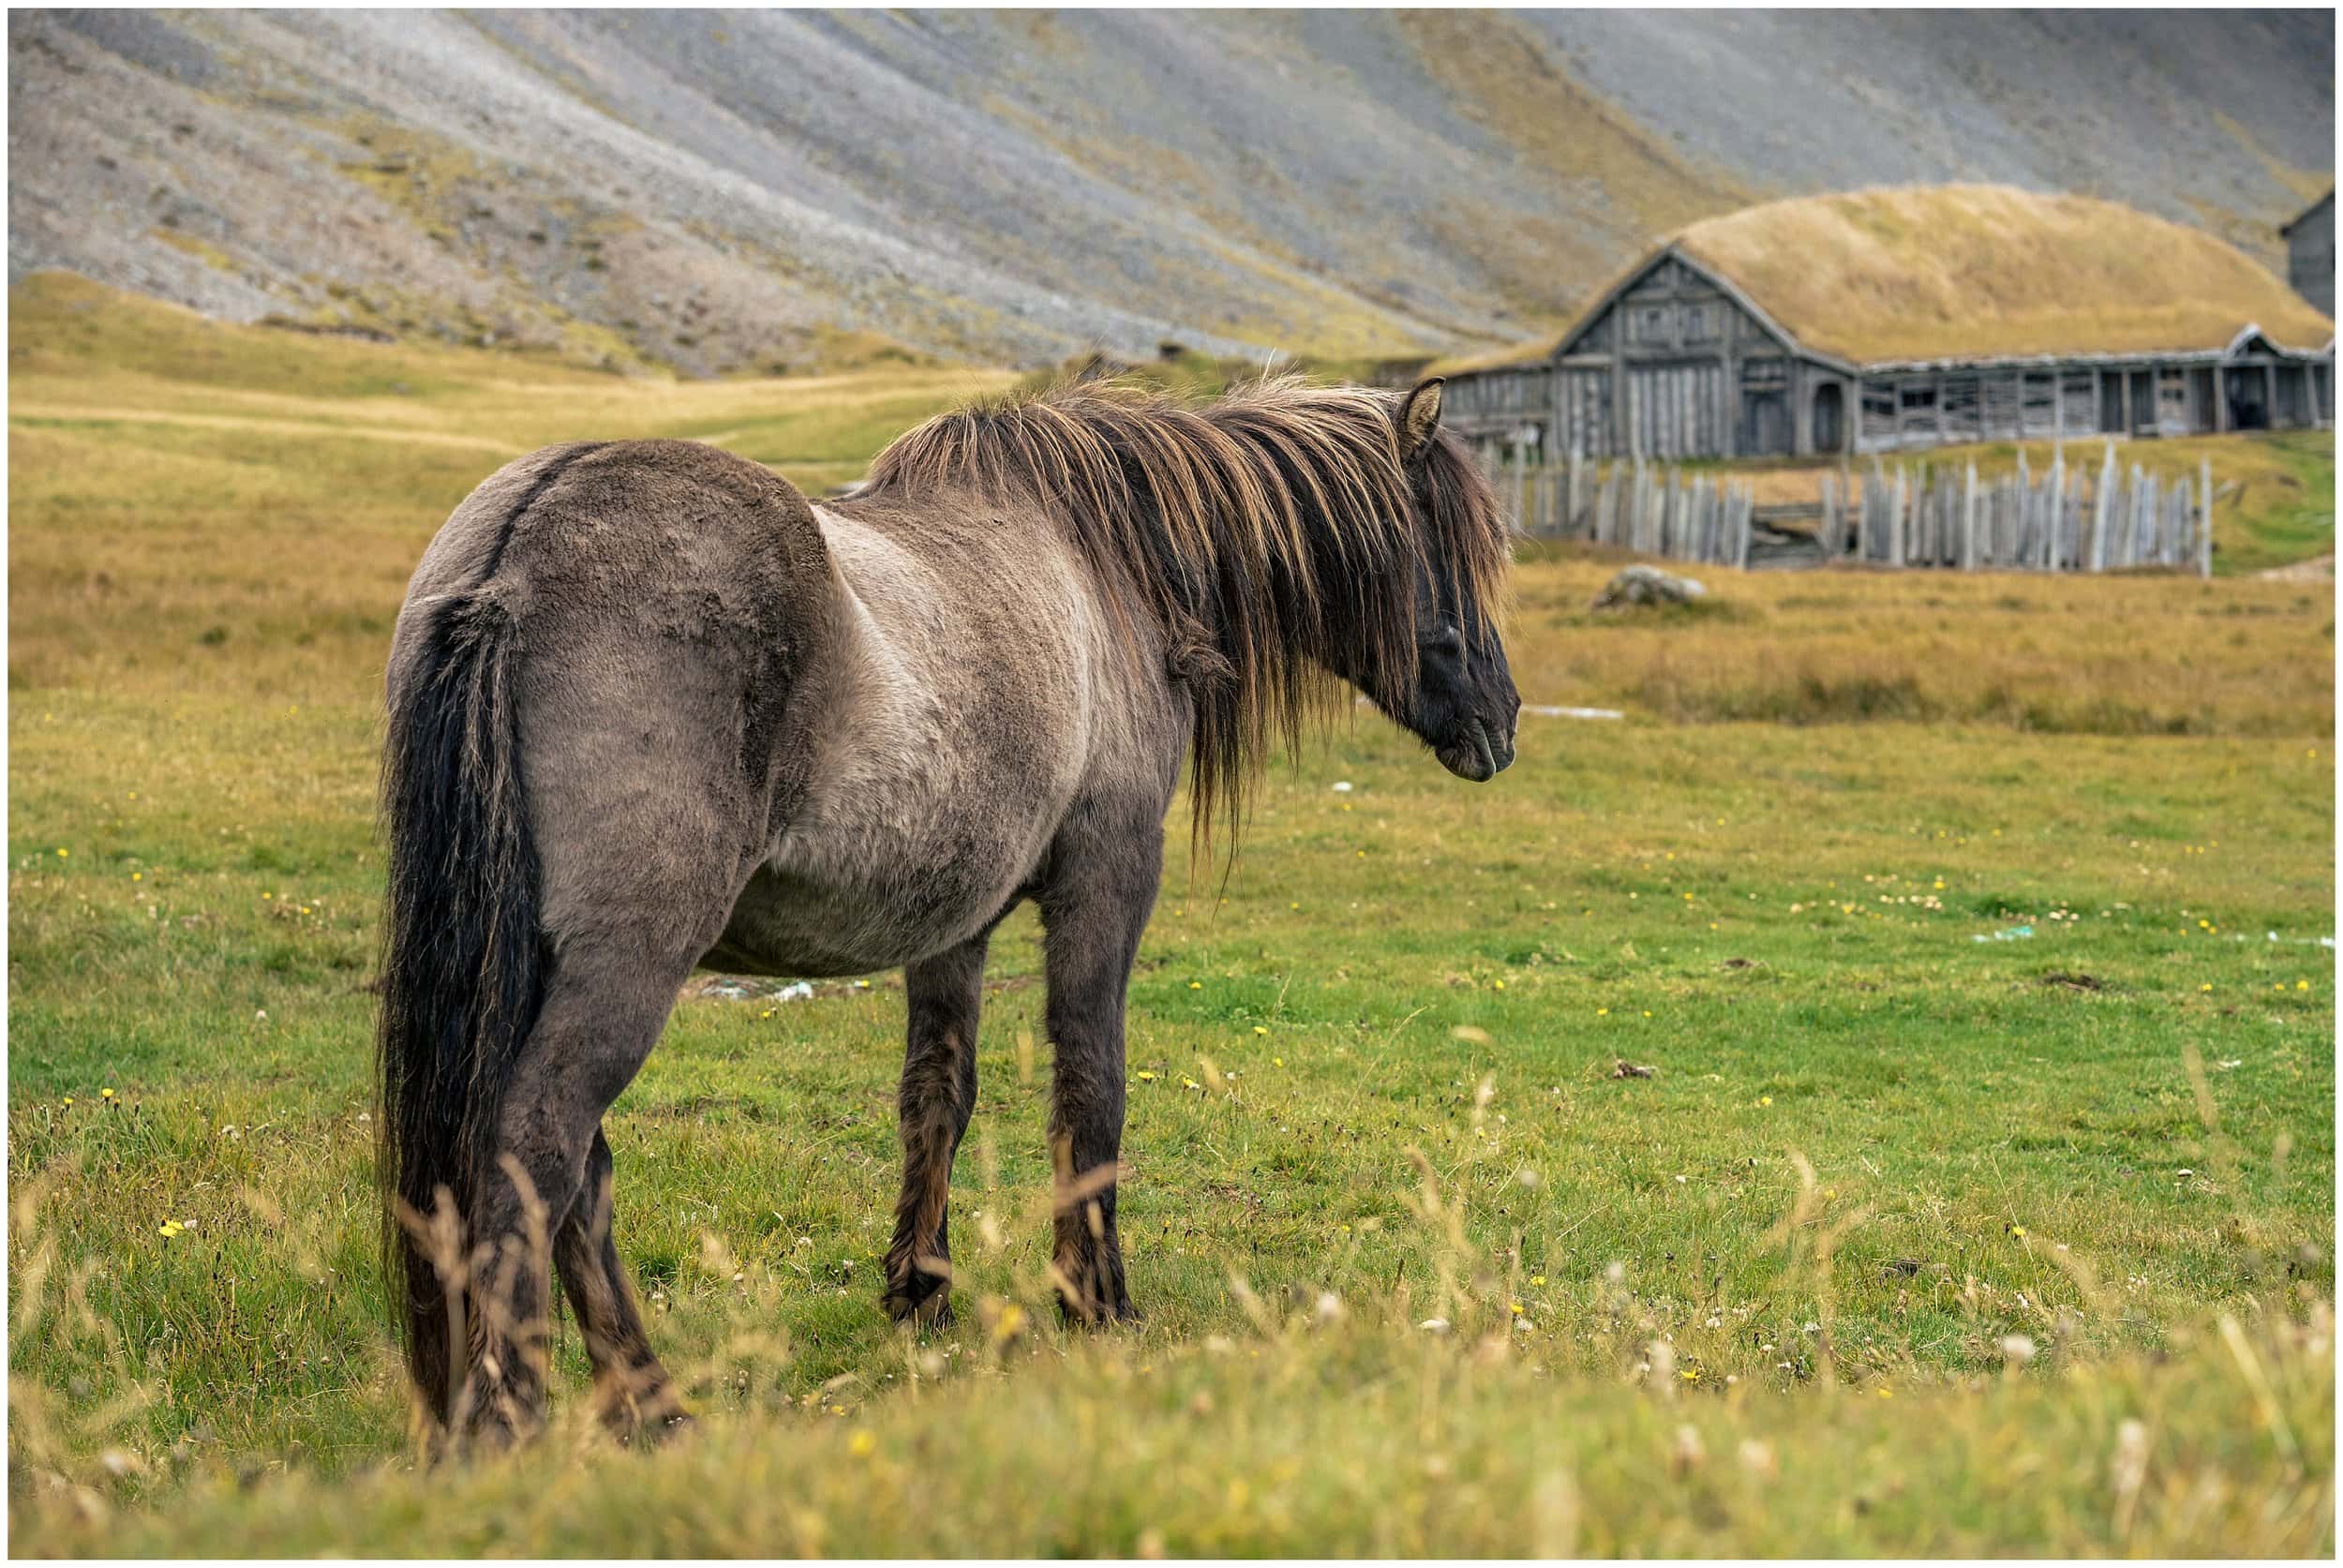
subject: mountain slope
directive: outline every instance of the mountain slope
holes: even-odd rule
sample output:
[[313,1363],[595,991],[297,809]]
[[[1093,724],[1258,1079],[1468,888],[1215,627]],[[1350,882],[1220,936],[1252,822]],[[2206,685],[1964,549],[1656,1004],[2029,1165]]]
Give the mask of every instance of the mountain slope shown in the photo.
[[10,273],[61,266],[231,318],[553,347],[585,362],[664,362],[692,372],[845,363],[888,351],[1034,364],[1096,346],[1145,353],[1165,337],[1220,351],[1271,346],[1345,355],[1464,348],[1532,335],[1658,232],[1769,196],[1866,184],[1964,178],[2100,194],[2216,230],[2266,261],[2278,253],[2275,228],[2331,176],[2333,18],[2306,13],[1304,13],[57,12],[10,13]]

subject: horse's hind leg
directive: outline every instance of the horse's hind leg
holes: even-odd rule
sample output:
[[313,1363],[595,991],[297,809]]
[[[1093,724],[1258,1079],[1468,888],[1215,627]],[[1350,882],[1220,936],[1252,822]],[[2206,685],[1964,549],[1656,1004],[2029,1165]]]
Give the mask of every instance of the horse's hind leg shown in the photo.
[[885,1307],[895,1319],[939,1322],[948,1318],[949,1252],[947,1209],[951,1168],[974,1106],[977,1083],[976,1051],[986,936],[906,967],[908,1015],[906,1057],[899,1096],[899,1132],[904,1162],[894,1237],[887,1257]]
[[[550,978],[535,1026],[504,1090],[498,1131],[505,1178],[492,1183],[472,1232],[488,1247],[473,1283],[471,1384],[465,1424],[479,1437],[492,1441],[533,1427],[542,1417],[546,1379],[552,1257],[574,1258],[605,1207],[598,1193],[608,1182],[608,1152],[598,1132],[604,1113],[638,1070],[659,1036],[692,960],[676,953],[657,959],[636,945],[597,941],[564,948]],[[605,1265],[604,1292],[580,1309],[591,1334],[649,1351],[630,1306],[622,1283]],[[605,1222],[598,1253],[611,1261]]]
[[554,1240],[554,1259],[565,1293],[578,1321],[594,1374],[596,1396],[604,1423],[624,1438],[639,1433],[656,1435],[688,1418],[670,1381],[651,1347],[629,1277],[619,1257],[613,1237],[614,1164],[605,1135],[596,1128],[581,1188]]

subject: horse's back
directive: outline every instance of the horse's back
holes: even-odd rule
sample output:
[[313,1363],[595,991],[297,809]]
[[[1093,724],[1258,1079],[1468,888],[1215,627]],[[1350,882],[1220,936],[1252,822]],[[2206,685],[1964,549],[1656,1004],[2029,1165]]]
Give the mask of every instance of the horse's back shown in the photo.
[[596,595],[620,592],[636,604],[670,591],[697,596],[711,583],[748,586],[773,567],[803,573],[823,564],[821,535],[805,498],[783,478],[762,466],[702,443],[671,439],[554,445],[515,460],[487,478],[455,509],[427,549],[409,590],[410,603],[428,594],[470,591],[494,575],[508,593],[552,590]]

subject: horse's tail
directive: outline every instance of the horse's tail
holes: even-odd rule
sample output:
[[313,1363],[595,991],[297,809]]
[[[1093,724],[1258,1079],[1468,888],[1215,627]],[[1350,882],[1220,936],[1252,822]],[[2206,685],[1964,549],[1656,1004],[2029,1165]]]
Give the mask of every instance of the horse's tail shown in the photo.
[[513,692],[516,628],[493,582],[437,606],[412,657],[394,668],[381,801],[388,839],[388,876],[378,1040],[380,1172],[385,1201],[384,1269],[400,1308],[408,1363],[423,1400],[440,1421],[449,1420],[469,1359],[464,1314],[466,1262],[477,1240],[464,1227],[495,1176],[500,1103],[514,1063],[536,1019],[545,962],[538,896],[538,864],[526,816]]

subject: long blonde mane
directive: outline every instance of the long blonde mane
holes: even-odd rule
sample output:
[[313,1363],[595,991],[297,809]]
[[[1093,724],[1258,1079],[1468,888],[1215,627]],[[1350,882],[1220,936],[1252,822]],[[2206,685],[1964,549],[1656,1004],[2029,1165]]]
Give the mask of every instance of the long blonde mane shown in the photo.
[[1500,507],[1459,442],[1441,432],[1416,464],[1403,464],[1397,433],[1398,394],[1351,387],[1321,387],[1289,375],[1247,383],[1203,404],[1125,383],[1087,381],[965,406],[932,419],[891,443],[875,460],[864,494],[874,500],[956,491],[1037,507],[1063,526],[1084,551],[1115,614],[1158,627],[1192,689],[1195,709],[1191,787],[1198,838],[1208,837],[1216,813],[1237,827],[1249,784],[1274,744],[1297,745],[1306,725],[1336,711],[1340,687],[1326,666],[1343,666],[1376,698],[1400,700],[1415,684],[1419,628],[1415,584],[1425,569],[1453,587],[1450,612],[1470,622],[1497,615],[1510,546]]

